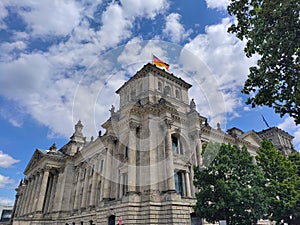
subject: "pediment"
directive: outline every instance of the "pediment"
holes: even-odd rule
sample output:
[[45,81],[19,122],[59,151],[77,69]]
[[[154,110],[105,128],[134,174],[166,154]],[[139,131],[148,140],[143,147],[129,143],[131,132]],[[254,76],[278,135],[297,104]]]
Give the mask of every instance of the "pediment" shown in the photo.
[[34,168],[36,168],[40,162],[46,155],[46,151],[41,151],[43,150],[36,149],[36,150],[31,158],[24,171],[24,173],[25,175]]
[[240,139],[248,142],[253,145],[257,147],[261,147],[260,146],[262,139],[257,135],[255,131],[251,130],[252,131],[249,131],[239,136]]

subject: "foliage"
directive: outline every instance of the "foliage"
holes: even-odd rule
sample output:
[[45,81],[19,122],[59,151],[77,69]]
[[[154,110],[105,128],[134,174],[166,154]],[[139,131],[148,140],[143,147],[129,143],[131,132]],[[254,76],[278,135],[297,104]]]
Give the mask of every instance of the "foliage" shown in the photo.
[[[268,182],[266,188],[266,199],[269,206],[268,211],[268,215],[270,220],[276,221],[276,224],[282,224],[285,222],[289,224],[297,224],[296,220],[300,219],[299,218],[300,206],[300,178],[298,174],[300,160],[299,155],[291,155],[290,160],[281,153],[282,152],[277,151],[271,142],[265,139],[262,143],[261,147],[257,152],[258,154],[256,158],[258,164],[263,171],[264,175]],[[298,167],[292,160],[298,161]]]
[[290,154],[288,158],[289,158],[290,161],[294,163],[297,169],[298,176],[300,176],[300,153],[298,152],[294,152]]
[[229,14],[236,17],[237,23],[232,25],[228,31],[235,34],[241,40],[246,39],[246,43],[245,52],[247,57],[251,57],[255,54],[259,54],[260,58],[255,66],[250,67],[250,73],[246,81],[242,92],[249,95],[246,103],[252,105],[252,107],[264,105],[275,108],[273,109],[282,116],[288,114],[295,119],[296,124],[300,124],[300,61],[299,57],[300,51],[300,19],[299,15],[300,7],[300,0],[231,0],[228,9]]
[[206,147],[204,151],[203,167],[194,167],[195,173],[194,184],[200,191],[196,194],[197,200],[195,211],[209,222],[214,223],[226,219],[228,225],[233,225],[237,224],[241,225],[256,224],[259,218],[260,220],[266,211],[265,196],[264,190],[265,180],[261,171],[258,166],[253,163],[253,158],[245,147],[241,149],[236,146],[221,144],[215,144],[209,143]]

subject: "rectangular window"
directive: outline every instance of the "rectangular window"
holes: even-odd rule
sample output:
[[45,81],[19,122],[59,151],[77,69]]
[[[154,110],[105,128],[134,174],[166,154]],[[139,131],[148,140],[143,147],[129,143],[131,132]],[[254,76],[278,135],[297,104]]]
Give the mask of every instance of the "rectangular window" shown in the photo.
[[88,175],[93,176],[94,172],[94,166],[93,164],[90,168],[90,174]]
[[126,146],[125,149],[124,154],[124,158],[127,159],[128,157],[128,146]]
[[175,180],[175,186],[176,192],[182,196],[184,195],[183,186],[183,173],[181,172],[177,172],[179,171],[175,172],[174,176]]
[[127,192],[128,190],[128,175],[124,173],[123,175],[123,179],[122,190],[124,196]]
[[100,163],[100,172],[104,171],[103,170],[103,168],[104,160],[101,160]]
[[86,172],[86,168],[84,168],[84,169],[81,175],[82,175],[81,178],[81,179],[85,179]]

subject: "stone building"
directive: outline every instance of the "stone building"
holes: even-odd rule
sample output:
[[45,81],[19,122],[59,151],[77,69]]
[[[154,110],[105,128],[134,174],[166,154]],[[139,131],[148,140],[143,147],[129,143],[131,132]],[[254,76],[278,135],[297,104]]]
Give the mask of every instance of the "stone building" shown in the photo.
[[194,100],[189,100],[188,91],[191,87],[187,82],[151,64],[147,64],[115,92],[121,97],[118,111],[113,105],[110,110],[112,116],[101,126],[107,131],[102,135],[100,131],[98,137],[87,142],[83,134],[83,124],[79,121],[75,126],[75,131],[69,142],[59,149],[54,145],[48,150],[37,149],[34,153],[24,172],[25,177],[16,190],[17,192],[13,216],[13,225],[67,225],[118,224],[122,219],[122,224],[202,224],[201,218],[194,213],[193,208],[195,201],[195,188],[193,184],[193,165],[202,164],[201,153],[203,143],[210,141],[230,143],[247,146],[251,154],[255,155],[256,149],[260,146],[261,138],[255,131],[244,132],[237,128],[230,129],[226,132],[222,131],[219,124],[216,129],[210,126],[206,118],[197,112]]

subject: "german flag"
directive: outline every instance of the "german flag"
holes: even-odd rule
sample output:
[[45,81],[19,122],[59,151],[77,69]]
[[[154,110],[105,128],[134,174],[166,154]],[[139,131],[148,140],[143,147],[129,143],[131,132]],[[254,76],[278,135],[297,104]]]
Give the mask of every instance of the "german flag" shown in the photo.
[[167,71],[169,68],[169,64],[166,63],[161,60],[157,57],[153,55],[151,56],[153,56],[152,59],[152,64],[160,67],[164,67]]

